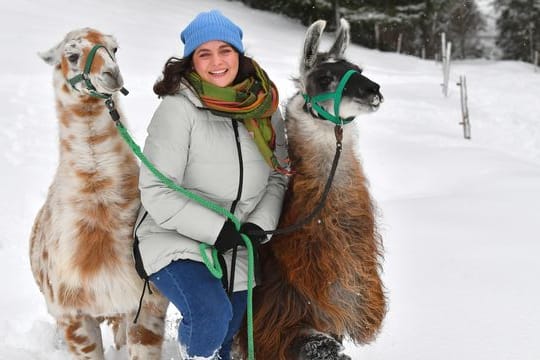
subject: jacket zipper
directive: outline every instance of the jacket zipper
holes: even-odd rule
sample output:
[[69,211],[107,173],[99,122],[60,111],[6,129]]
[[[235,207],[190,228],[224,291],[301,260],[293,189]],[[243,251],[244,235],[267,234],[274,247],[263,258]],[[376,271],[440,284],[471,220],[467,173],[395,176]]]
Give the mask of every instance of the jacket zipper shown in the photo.
[[238,124],[237,120],[232,119],[232,123],[235,136],[239,165],[239,182],[236,199],[233,202],[231,206],[230,212],[234,214],[234,212],[242,194],[243,186],[244,171],[243,166],[243,159],[240,141],[239,135]]
[[[232,123],[235,136],[239,165],[239,182],[236,199],[233,202],[231,206],[230,212],[234,214],[234,212],[242,194],[244,173],[243,163],[243,159],[240,141],[238,126],[238,121],[232,118]],[[228,288],[227,285],[227,280],[225,275],[224,277],[225,280],[224,285],[230,298],[234,292],[235,270],[236,267],[237,253],[238,250],[236,246],[233,250],[231,261],[231,271],[230,278],[228,281]]]

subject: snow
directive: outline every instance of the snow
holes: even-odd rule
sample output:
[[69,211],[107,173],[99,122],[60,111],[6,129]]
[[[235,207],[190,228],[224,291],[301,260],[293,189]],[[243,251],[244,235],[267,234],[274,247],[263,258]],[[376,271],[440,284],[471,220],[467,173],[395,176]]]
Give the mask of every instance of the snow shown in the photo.
[[[440,64],[411,57],[350,46],[347,57],[365,67],[364,74],[380,84],[386,101],[378,113],[356,119],[361,141],[359,150],[379,211],[380,228],[385,244],[384,280],[389,298],[389,311],[380,335],[374,343],[364,347],[346,343],[346,352],[355,359],[453,360],[458,359],[533,360],[540,359],[540,310],[539,263],[540,201],[540,126],[539,115],[540,73],[535,73],[530,64],[509,61],[499,62],[480,60],[452,63],[449,97],[442,96],[442,72]],[[0,178],[1,197],[0,268],[3,274],[0,302],[0,360],[51,360],[70,359],[29,270],[28,239],[35,214],[44,200],[58,159],[57,128],[50,68],[35,55],[55,45],[71,29],[90,26],[115,35],[120,44],[119,61],[129,94],[120,103],[128,118],[133,136],[142,144],[148,122],[158,102],[151,89],[167,57],[182,54],[178,33],[197,12],[217,7],[244,28],[246,52],[257,59],[279,87],[283,101],[295,91],[291,79],[296,73],[305,30],[298,22],[273,14],[250,9],[238,2],[217,0],[105,1],[31,0],[0,1],[0,41],[3,45],[0,60],[1,101],[0,158],[3,168]],[[460,75],[467,75],[472,140],[464,140],[462,135],[458,81]],[[163,359],[177,359],[173,340],[176,315],[172,310]],[[126,359],[125,350],[114,351],[110,334],[105,333],[106,360]],[[329,36],[323,40],[323,47],[330,44]]]

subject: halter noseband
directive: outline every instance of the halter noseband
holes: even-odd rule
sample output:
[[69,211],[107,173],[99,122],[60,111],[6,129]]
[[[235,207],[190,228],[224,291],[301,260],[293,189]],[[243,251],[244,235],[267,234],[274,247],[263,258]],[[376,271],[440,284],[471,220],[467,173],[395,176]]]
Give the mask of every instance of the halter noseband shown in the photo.
[[[89,75],[96,53],[100,48],[104,48],[110,58],[114,60],[113,56],[110,53],[104,45],[100,44],[96,44],[90,51],[87,57],[83,73],[77,75],[67,80],[74,90],[79,91],[75,85],[80,82],[84,81],[86,88],[91,96],[100,98],[105,99],[109,99],[111,96],[111,94],[103,93],[97,91],[95,87],[91,82]],[[122,87],[120,90],[125,96],[129,93],[128,90]]]
[[[349,118],[344,119],[339,116],[339,110],[342,99],[342,94],[345,87],[351,76],[359,71],[351,69],[346,72],[341,79],[335,91],[316,95],[311,97],[306,93],[302,93],[307,105],[311,106],[322,118],[331,122],[337,125],[349,124],[353,120]],[[324,101],[332,99],[334,102],[334,115],[331,114],[318,103]]]

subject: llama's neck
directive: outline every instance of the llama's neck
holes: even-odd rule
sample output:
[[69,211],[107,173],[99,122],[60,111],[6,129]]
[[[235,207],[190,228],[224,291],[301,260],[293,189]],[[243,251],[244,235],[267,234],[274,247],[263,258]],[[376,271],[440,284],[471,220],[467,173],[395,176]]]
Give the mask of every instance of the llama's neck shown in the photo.
[[[334,126],[331,122],[315,118],[304,110],[304,100],[301,95],[296,95],[288,102],[286,114],[286,123],[290,152],[289,156],[293,166],[298,175],[316,178],[328,177],[336,151],[336,140]],[[351,175],[351,167],[359,167],[355,152],[357,145],[357,138],[354,128],[350,125],[344,128],[342,144],[343,149],[336,175],[336,182]]]
[[128,148],[119,135],[117,130],[104,103],[104,99],[85,97],[74,98],[72,97],[62,96],[57,99],[57,112],[59,119],[60,159],[59,167],[65,171],[84,173],[99,173],[103,175],[113,175],[118,167],[125,162],[134,162]]
[[[107,150],[102,143],[110,143],[116,134],[116,129],[103,99],[87,96],[75,91],[70,86],[59,68],[53,72],[53,84],[56,96],[57,114],[59,121],[60,153],[60,166],[67,161],[80,165],[84,164],[88,166],[106,154]],[[116,95],[113,95],[113,100],[118,104]]]

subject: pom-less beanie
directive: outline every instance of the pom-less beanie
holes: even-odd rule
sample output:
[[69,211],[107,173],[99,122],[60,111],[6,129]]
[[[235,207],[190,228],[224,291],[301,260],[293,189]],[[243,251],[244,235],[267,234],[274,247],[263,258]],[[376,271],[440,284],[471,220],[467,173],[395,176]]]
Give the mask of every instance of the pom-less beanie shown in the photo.
[[191,55],[196,48],[208,41],[217,40],[223,41],[231,45],[242,54],[244,51],[242,40],[243,32],[239,27],[217,10],[211,10],[211,11],[199,13],[185,29],[180,34],[181,39],[184,44],[184,57]]

